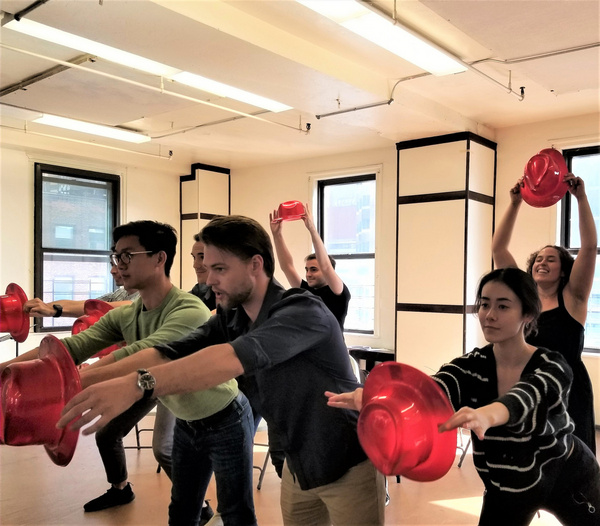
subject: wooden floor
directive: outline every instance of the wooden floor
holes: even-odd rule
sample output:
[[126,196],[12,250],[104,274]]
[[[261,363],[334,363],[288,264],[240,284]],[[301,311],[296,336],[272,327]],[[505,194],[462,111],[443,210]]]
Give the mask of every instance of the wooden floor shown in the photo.
[[[52,463],[41,446],[12,447],[0,446],[0,524],[5,526],[32,525],[40,526],[61,525],[95,526],[99,525],[146,526],[167,524],[167,510],[170,494],[170,480],[162,473],[157,474],[151,450],[127,449],[128,467],[136,498],[131,504],[91,514],[84,513],[82,507],[85,502],[105,492],[108,487],[93,437],[80,437],[74,457],[68,467],[58,467]],[[386,525],[418,526],[465,525],[476,525],[481,502],[482,484],[474,469],[471,457],[468,453],[461,468],[457,468],[457,461],[446,476],[436,482],[418,483],[403,478],[399,485],[394,477],[389,477],[390,504],[386,509]],[[279,502],[279,480],[270,462],[260,491],[256,487],[260,471],[255,470],[255,503],[259,526],[273,526],[282,524]],[[551,515],[543,514],[531,524],[537,526],[550,526],[559,524]],[[262,466],[266,448],[256,447],[254,464]],[[216,509],[215,490],[212,482],[207,497]],[[264,431],[259,431],[256,441],[265,440]],[[128,443],[134,445],[133,437],[127,436]],[[145,443],[150,438],[146,433]]]

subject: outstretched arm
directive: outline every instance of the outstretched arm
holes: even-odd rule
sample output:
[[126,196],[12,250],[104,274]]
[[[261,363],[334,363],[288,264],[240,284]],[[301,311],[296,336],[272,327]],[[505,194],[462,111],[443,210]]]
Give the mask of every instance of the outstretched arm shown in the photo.
[[494,233],[492,244],[492,252],[494,264],[496,268],[518,267],[513,256],[509,251],[508,248],[522,201],[521,188],[520,180],[510,191],[510,204]]
[[24,303],[23,308],[24,312],[28,313],[32,317],[51,317],[55,315],[56,311],[53,307],[53,305],[58,305],[63,306],[62,317],[79,317],[84,315],[84,308],[85,300],[60,300],[47,303],[38,298],[34,298]]
[[[162,396],[170,394],[179,394],[208,389],[243,374],[244,369],[231,344],[218,344],[201,350],[184,358],[148,368],[156,381],[154,396]],[[141,398],[143,393],[137,385],[137,373],[133,373],[89,386],[75,396],[67,403],[57,424],[58,429],[68,426],[74,430],[79,429],[99,417],[98,420],[84,430],[83,434],[88,435],[103,427],[111,420],[120,414]],[[82,416],[76,422],[72,421],[79,416]]]
[[494,402],[490,404],[476,409],[464,406],[445,422],[437,427],[440,432],[449,431],[461,427],[473,431],[480,440],[483,440],[485,433],[489,428],[499,426],[508,422],[509,418],[509,412],[507,407],[499,402]]
[[359,411],[362,409],[362,404],[363,388],[359,388],[354,391],[338,394],[332,392],[326,391],[324,395],[328,398],[327,403],[328,406],[338,408],[349,409]]
[[566,306],[570,314],[582,324],[586,321],[588,299],[592,289],[597,253],[597,235],[594,219],[585,190],[583,179],[568,173],[564,180],[570,183],[569,191],[577,200],[578,206],[581,247],[573,265],[569,280],[563,292]]
[[305,213],[302,218],[310,234],[316,257],[325,280],[334,294],[338,295],[342,294],[344,285],[343,281],[336,272],[332,265],[325,247],[321,238],[314,224],[313,219],[308,207],[308,203],[305,206]]
[[270,221],[270,225],[278,261],[281,269],[284,273],[291,287],[300,287],[302,279],[295,268],[293,258],[287,247],[283,237],[283,221],[278,217],[278,213],[275,209],[272,214],[269,214]]

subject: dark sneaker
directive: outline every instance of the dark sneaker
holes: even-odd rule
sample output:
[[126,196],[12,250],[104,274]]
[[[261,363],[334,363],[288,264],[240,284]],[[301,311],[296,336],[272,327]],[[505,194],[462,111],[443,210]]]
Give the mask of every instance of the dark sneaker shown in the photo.
[[210,520],[214,515],[214,512],[210,505],[208,501],[205,501],[206,505],[202,508],[201,513],[200,521],[199,522],[199,526],[205,526]]
[[135,496],[131,488],[131,484],[129,482],[122,490],[118,489],[113,486],[111,486],[107,492],[103,495],[86,503],[84,506],[84,512],[94,512],[129,503],[134,500]]

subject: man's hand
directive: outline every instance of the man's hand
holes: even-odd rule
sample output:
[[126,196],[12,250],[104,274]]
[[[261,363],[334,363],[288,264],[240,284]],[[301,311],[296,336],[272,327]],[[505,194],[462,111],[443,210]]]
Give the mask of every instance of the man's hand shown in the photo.
[[56,312],[51,304],[44,303],[40,298],[34,298],[29,300],[23,304],[23,311],[27,313],[32,317],[52,317]]
[[363,388],[359,388],[354,391],[338,394],[332,392],[326,391],[325,395],[328,399],[327,404],[328,406],[359,411],[362,409],[362,404]]
[[[126,410],[138,400],[142,398],[143,392],[137,385],[137,372],[128,375],[89,386],[70,400],[62,411],[62,415],[56,426],[59,430],[68,426],[72,430],[78,430],[98,417],[94,423],[83,430],[81,434],[86,435],[94,433],[103,427],[114,418]],[[76,422],[72,421],[81,416]]]
[[302,217],[302,219],[307,229],[311,232],[316,232],[316,228],[314,224],[313,218],[309,208],[308,203],[306,203],[304,207],[305,211],[305,212]]
[[576,199],[580,199],[581,197],[586,195],[584,181],[580,178],[569,172],[564,178],[564,182],[566,182],[569,186],[568,190]]

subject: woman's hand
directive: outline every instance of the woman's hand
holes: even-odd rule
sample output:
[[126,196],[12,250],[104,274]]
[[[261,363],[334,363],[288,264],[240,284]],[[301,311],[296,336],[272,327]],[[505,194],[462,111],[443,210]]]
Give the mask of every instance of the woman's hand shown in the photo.
[[517,181],[517,183],[510,189],[509,193],[511,204],[516,205],[520,204],[523,199],[521,192],[521,189],[524,185],[522,178]]
[[499,402],[494,402],[490,404],[476,409],[464,406],[445,422],[437,427],[440,432],[449,431],[460,427],[471,430],[480,440],[484,439],[485,432],[491,427],[502,425],[508,422],[509,415],[507,407],[503,404]]
[[338,394],[332,392],[326,391],[324,395],[328,398],[327,405],[331,407],[341,408],[359,411],[362,409],[362,402],[363,388],[359,388],[354,391]]

